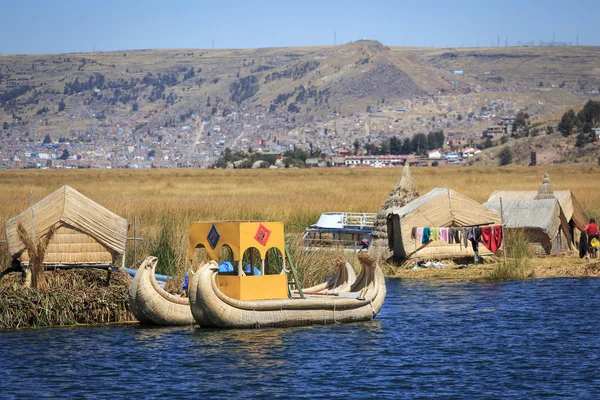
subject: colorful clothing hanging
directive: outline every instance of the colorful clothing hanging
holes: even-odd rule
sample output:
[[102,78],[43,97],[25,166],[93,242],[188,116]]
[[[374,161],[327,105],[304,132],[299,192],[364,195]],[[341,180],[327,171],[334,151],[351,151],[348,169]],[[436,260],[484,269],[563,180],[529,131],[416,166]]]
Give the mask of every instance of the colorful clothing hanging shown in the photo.
[[461,232],[459,228],[450,228],[452,238],[454,243],[459,244],[460,244],[461,240],[460,236],[460,232]]
[[496,243],[497,248],[500,248],[502,244],[503,238],[503,229],[502,225],[495,225],[494,228],[494,236]]
[[481,228],[481,240],[484,246],[489,250],[495,253],[500,247],[502,242],[502,225],[496,225],[494,226],[487,226]]
[[417,228],[416,231],[415,236],[415,240],[417,243],[421,243],[422,241],[423,233],[423,229],[425,228]]
[[444,227],[443,227],[439,229],[439,239],[444,241],[452,245],[450,233],[450,228]]
[[430,228],[423,228],[423,234],[421,243],[424,244],[428,244],[430,241],[431,232]]

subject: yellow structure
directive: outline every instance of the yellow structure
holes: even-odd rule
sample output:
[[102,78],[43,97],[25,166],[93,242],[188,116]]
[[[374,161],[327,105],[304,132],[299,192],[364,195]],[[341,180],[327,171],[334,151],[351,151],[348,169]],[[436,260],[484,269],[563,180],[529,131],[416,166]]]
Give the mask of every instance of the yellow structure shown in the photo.
[[[237,275],[218,275],[217,279],[220,290],[226,295],[234,299],[243,300],[288,299],[287,278],[285,273],[274,275],[265,275],[264,262],[268,250],[275,248],[279,250],[285,271],[285,253],[284,228],[282,222],[238,221],[212,221],[191,223],[189,238],[189,257],[191,261],[194,257],[195,248],[204,247],[210,259],[218,261],[222,247],[226,245],[231,248],[234,260],[237,264]],[[252,248],[257,249],[261,257],[261,276],[245,276],[241,263],[245,252]]]

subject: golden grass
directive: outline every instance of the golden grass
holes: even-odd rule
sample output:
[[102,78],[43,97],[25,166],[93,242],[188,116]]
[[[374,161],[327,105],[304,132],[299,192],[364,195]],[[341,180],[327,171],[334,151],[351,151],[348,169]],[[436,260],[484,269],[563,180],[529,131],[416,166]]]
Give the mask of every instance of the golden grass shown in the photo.
[[[0,171],[0,221],[4,222],[29,207],[30,191],[34,204],[62,185],[68,184],[95,201],[132,222],[135,215],[142,219],[137,235],[157,242],[166,220],[171,228],[171,245],[177,256],[179,267],[187,270],[187,232],[191,221],[206,220],[243,219],[276,220],[285,222],[287,233],[297,233],[316,221],[322,212],[337,211],[377,212],[402,173],[400,168],[333,168],[329,169],[281,170],[37,170]],[[546,171],[550,173],[553,189],[571,189],[590,216],[600,218],[600,167],[551,166],[547,167],[524,167],[492,168],[476,167],[414,168],[412,172],[417,190],[421,195],[436,187],[449,187],[480,202],[485,202],[494,189],[533,190],[538,188]],[[151,251],[152,246],[148,244],[138,249],[138,262]],[[132,254],[132,245],[128,244],[128,252]],[[132,260],[132,255],[128,255],[128,265]]]

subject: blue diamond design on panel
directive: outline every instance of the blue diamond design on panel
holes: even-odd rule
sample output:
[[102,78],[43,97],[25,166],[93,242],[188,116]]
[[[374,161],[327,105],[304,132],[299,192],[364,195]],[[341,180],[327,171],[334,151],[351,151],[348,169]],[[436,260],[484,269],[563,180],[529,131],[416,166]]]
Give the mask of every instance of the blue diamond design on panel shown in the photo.
[[207,239],[213,250],[216,247],[220,238],[220,234],[218,232],[216,228],[213,223],[211,228],[207,237]]

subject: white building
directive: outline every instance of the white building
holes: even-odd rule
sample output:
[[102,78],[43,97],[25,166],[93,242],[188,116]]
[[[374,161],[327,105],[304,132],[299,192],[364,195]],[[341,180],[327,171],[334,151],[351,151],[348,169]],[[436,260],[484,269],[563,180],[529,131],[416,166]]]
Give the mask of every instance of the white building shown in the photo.
[[363,156],[344,156],[344,162],[345,166],[356,166],[360,165],[373,166],[379,167],[386,166],[400,165],[404,163],[408,156],[402,155],[365,155]]
[[441,152],[439,150],[435,150],[428,153],[428,158],[431,159],[438,159],[442,158]]

